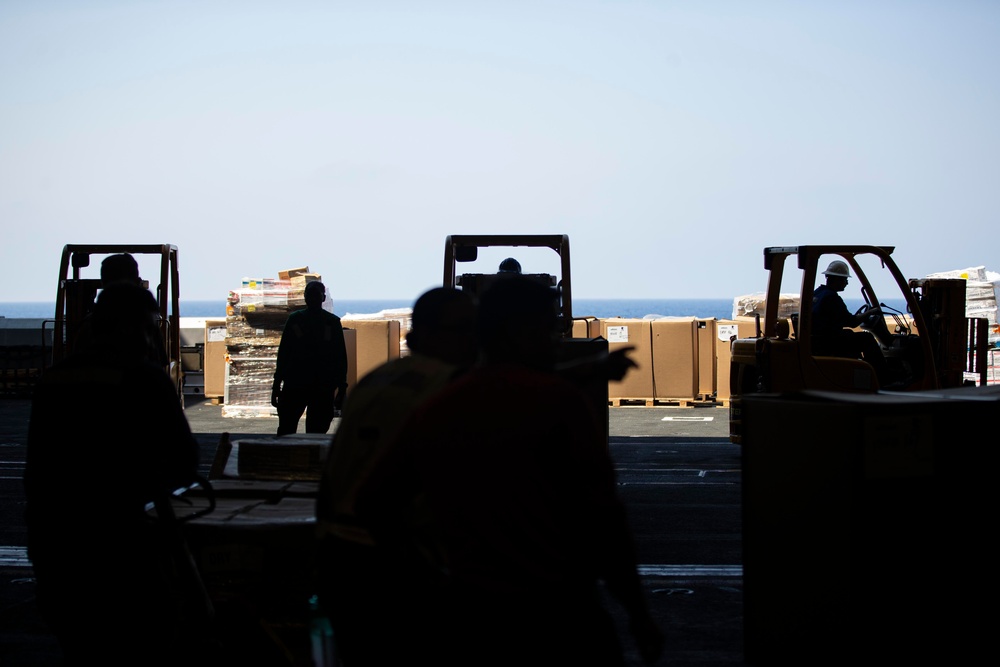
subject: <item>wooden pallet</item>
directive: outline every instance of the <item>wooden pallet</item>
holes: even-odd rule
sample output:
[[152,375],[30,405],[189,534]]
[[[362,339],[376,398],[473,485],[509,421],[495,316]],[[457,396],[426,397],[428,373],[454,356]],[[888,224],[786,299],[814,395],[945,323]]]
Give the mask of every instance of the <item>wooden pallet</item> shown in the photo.
[[608,405],[612,407],[626,407],[630,406],[647,407],[681,407],[685,408],[708,407],[729,407],[729,399],[718,400],[714,398],[703,398],[705,397],[668,399],[662,398],[629,398],[617,397],[608,399]]
[[630,406],[651,407],[655,404],[653,398],[609,398],[609,405],[612,407],[621,407]]

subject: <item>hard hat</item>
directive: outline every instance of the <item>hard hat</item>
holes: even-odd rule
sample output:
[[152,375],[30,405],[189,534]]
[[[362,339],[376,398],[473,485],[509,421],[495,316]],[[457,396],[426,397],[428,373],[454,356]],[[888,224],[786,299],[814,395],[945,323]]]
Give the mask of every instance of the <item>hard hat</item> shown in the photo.
[[501,262],[499,266],[499,272],[504,273],[521,273],[521,265],[516,259],[509,257]]
[[836,276],[846,278],[850,277],[848,266],[844,261],[836,260],[831,262],[827,268],[823,273],[823,275],[832,276]]

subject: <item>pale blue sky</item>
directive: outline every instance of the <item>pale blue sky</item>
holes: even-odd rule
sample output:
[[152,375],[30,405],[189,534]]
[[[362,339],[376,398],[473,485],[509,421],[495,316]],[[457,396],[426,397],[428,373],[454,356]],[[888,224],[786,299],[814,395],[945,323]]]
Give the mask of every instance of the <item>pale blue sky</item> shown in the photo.
[[0,302],[53,300],[61,250],[66,243],[172,243],[179,247],[183,299],[221,299],[246,276],[274,277],[283,269],[306,265],[323,276],[334,299],[411,298],[441,282],[444,242],[448,234],[569,234],[576,298],[729,298],[764,288],[763,246],[832,243],[895,245],[897,262],[908,277],[974,266],[1000,271],[996,224],[1000,190],[1000,3],[984,1],[700,2],[634,1],[337,2],[101,1],[1,0],[0,10]]

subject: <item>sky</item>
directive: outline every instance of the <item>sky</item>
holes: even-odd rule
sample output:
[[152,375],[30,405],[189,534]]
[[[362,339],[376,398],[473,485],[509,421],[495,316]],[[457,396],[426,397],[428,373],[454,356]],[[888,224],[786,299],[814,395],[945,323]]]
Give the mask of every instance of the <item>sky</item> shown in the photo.
[[[445,238],[458,234],[566,234],[570,239],[573,294],[577,298],[727,298],[764,290],[763,247],[831,243],[889,245],[907,278],[977,266],[1000,271],[996,231],[1000,186],[1000,3],[983,0],[806,2],[524,0],[440,1],[0,0],[0,301],[54,301],[63,245],[135,243],[177,245],[182,300],[222,300],[248,276],[266,278],[303,265],[321,275],[334,299],[411,299],[442,282]],[[525,258],[525,272],[547,272],[534,260]]]

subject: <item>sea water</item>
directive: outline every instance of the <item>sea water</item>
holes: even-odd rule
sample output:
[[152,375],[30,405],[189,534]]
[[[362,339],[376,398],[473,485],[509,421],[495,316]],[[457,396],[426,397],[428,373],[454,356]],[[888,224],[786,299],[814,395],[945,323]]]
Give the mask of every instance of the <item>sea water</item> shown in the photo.
[[[601,319],[615,317],[638,319],[660,317],[685,317],[731,319],[734,314],[734,299],[714,298],[710,299],[575,299],[573,305],[573,315],[577,317],[595,317]],[[333,312],[339,316],[370,314],[376,314],[386,310],[410,309],[413,302],[405,299],[341,300],[333,301]],[[17,318],[54,319],[55,303],[39,302],[0,302],[0,317]],[[206,318],[225,318],[226,300],[212,301],[181,301],[180,311],[181,317]],[[905,313],[905,303],[900,300],[891,300],[886,304]],[[844,299],[852,312],[863,304],[860,299]]]

